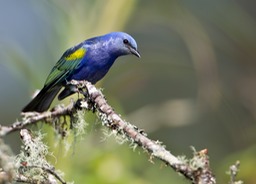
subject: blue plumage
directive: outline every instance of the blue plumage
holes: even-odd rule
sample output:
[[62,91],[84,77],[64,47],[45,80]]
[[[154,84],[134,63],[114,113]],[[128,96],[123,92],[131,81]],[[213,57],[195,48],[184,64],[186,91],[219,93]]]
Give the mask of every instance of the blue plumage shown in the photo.
[[137,50],[137,45],[135,40],[131,36],[126,33],[120,32],[114,32],[101,36],[95,37],[87,40],[67,50],[53,68],[50,73],[46,80],[45,84],[43,88],[39,93],[27,106],[23,108],[22,112],[35,111],[40,112],[44,111],[48,109],[51,103],[62,87],[66,88],[59,94],[58,99],[61,100],[74,93],[73,89],[65,83],[73,79],[76,80],[86,80],[94,84],[105,76],[116,59],[120,56],[132,54],[140,58],[140,54]]

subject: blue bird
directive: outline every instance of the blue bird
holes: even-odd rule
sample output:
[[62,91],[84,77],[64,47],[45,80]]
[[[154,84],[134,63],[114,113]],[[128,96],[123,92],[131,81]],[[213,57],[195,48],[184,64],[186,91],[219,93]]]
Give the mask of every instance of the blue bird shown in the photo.
[[63,86],[64,88],[58,96],[58,99],[61,100],[75,93],[71,86],[67,84],[68,81],[75,80],[86,80],[94,84],[105,76],[116,59],[120,56],[132,54],[138,57],[141,57],[137,49],[137,43],[131,36],[126,33],[122,32],[113,32],[108,34],[88,39],[73,47],[67,50],[52,69],[50,73],[47,78],[43,88],[33,100],[27,105],[22,109],[22,112],[27,112],[31,111],[42,112],[47,110],[50,106],[53,100]]

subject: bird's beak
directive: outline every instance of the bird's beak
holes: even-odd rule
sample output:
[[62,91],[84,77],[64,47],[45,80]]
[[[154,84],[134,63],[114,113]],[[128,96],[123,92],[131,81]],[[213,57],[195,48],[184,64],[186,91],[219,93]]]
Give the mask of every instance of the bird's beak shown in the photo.
[[139,52],[137,52],[139,51],[131,47],[130,48],[131,53],[139,58],[141,57]]

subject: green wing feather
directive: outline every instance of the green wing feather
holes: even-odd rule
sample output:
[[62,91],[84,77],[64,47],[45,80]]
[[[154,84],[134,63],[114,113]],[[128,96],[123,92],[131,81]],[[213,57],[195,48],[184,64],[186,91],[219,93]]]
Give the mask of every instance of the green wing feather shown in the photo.
[[74,47],[66,51],[51,71],[49,75],[46,80],[45,84],[43,88],[35,98],[28,104],[24,107],[22,111],[24,112],[33,111],[42,112],[48,109],[51,103],[59,91],[62,87],[61,83],[67,76],[68,78],[69,73],[71,72],[78,67],[86,53],[86,51],[84,47],[83,48],[81,43],[80,45]]
[[53,87],[65,78],[66,78],[68,74],[78,67],[86,53],[86,49],[80,45],[77,46],[72,48],[68,50],[64,53],[60,59],[53,68],[50,73],[46,80],[45,85],[45,86],[49,86]]

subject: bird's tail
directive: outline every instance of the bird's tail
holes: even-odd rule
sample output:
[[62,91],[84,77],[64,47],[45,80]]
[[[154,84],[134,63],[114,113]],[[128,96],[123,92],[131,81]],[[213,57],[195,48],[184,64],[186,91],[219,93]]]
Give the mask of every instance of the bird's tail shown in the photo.
[[49,89],[48,87],[44,87],[38,94],[35,98],[33,98],[31,102],[22,109],[22,112],[33,112],[31,111],[41,112],[46,111],[50,106],[53,100],[59,91],[60,91],[61,87],[62,86],[56,86],[54,87]]

